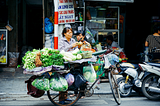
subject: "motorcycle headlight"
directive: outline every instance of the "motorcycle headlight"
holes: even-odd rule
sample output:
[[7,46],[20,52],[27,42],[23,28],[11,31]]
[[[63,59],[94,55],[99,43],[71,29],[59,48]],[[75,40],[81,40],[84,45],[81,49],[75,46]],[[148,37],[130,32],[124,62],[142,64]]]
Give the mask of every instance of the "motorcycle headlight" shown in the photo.
[[135,84],[137,87],[141,87],[141,83],[142,84],[140,80],[136,80],[135,83]]

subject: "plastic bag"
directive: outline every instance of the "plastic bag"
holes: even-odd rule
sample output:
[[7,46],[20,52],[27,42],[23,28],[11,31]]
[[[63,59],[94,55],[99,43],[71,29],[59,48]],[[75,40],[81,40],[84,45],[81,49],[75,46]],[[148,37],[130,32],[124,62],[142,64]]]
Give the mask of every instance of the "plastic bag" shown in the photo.
[[66,91],[68,88],[68,84],[66,79],[58,74],[56,74],[50,79],[49,83],[50,87],[51,90],[56,91]]
[[107,57],[110,64],[115,66],[116,63],[119,62],[119,57],[117,55],[113,54],[107,54],[106,57]]
[[52,33],[54,29],[53,24],[50,20],[49,18],[45,18],[45,32],[48,33]]
[[9,66],[12,67],[16,67],[18,62],[19,54],[19,52],[8,52],[9,56]]
[[75,76],[75,80],[74,87],[77,88],[78,88],[87,82],[87,80],[80,74],[76,74]]
[[85,34],[88,42],[92,44],[92,43],[96,43],[95,42],[94,36],[88,28],[87,26],[85,29],[86,30]]
[[[100,74],[101,76],[101,74],[103,75],[100,77],[105,77],[105,73],[102,74],[102,71],[103,73],[104,68],[103,65],[103,61],[99,61],[101,60],[99,58],[97,62],[95,63],[97,64],[101,64],[101,66],[98,66],[98,69],[101,68],[99,69],[101,70],[97,71],[96,76],[97,74],[97,79]],[[97,67],[97,66],[93,66],[96,67]]]
[[48,78],[38,77],[40,78],[36,78],[32,83],[32,85],[38,89],[47,91],[50,90],[49,83],[49,79]]
[[67,79],[68,86],[71,86],[74,82],[74,76],[70,73],[68,73],[65,77],[66,81]]
[[90,64],[90,66],[83,67],[83,75],[86,80],[90,82],[94,82],[96,79],[96,73],[92,64]]
[[86,43],[81,46],[81,51],[85,51],[86,49],[90,49],[90,52],[92,48],[91,47],[90,43],[86,42],[84,42]]

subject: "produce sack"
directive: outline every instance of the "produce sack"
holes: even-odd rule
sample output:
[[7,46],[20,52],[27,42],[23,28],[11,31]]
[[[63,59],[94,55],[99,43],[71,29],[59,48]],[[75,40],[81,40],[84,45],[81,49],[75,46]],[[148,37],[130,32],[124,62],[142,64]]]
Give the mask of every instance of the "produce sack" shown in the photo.
[[53,75],[49,82],[50,88],[51,90],[56,91],[66,91],[68,89],[68,85],[67,80],[63,77],[56,73],[55,75],[54,73],[54,77]]
[[68,86],[71,86],[74,82],[74,76],[70,73],[68,73],[65,77],[66,81],[67,79]]
[[32,85],[38,89],[46,91],[50,90],[49,83],[49,79],[48,78],[40,77],[38,78],[36,78],[32,83]]
[[113,54],[108,54],[104,57],[107,57],[110,64],[115,66],[118,61],[119,63],[119,57],[117,55]]
[[75,75],[75,80],[74,84],[75,88],[78,88],[87,82],[87,80],[82,76],[84,75],[78,74]]
[[53,23],[51,22],[49,18],[45,18],[45,32],[48,33],[52,33],[54,29]]
[[[104,62],[103,61],[100,61],[100,59],[98,59],[98,61],[96,62],[96,64],[99,64],[100,66],[94,66],[94,69],[97,69],[97,67],[98,67],[98,69],[100,68],[100,70],[96,70],[97,72],[96,71],[97,79],[99,75],[101,75],[102,74],[102,76],[101,77],[105,77],[105,73],[102,72],[104,71],[104,67],[103,67],[103,64]],[[101,64],[101,65],[100,64]],[[103,74],[102,73],[103,73]]]
[[90,64],[90,66],[83,67],[83,75],[86,80],[90,82],[94,82],[96,79],[96,73],[92,64]]
[[27,94],[32,96],[33,97],[37,98],[43,96],[45,92],[44,90],[40,90],[30,84],[39,76],[34,75],[32,76],[27,80],[24,82],[27,83],[27,92],[28,90]]
[[9,67],[16,67],[17,65],[19,56],[19,52],[8,52],[9,56]]
[[95,43],[94,35],[93,35],[87,26],[85,28],[85,31],[86,29],[85,33],[87,40],[90,44]]

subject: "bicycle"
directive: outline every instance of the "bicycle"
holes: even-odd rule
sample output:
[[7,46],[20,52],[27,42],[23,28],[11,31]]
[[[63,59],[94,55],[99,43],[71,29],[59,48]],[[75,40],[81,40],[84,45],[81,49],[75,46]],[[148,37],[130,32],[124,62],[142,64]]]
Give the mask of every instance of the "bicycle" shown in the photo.
[[[82,95],[81,94],[82,92],[85,93],[85,96],[89,97],[93,95],[94,91],[93,86],[98,82],[100,78],[103,74],[103,73],[108,72],[109,81],[111,90],[114,98],[117,104],[120,105],[121,103],[121,99],[117,83],[116,75],[115,77],[114,74],[115,67],[110,66],[106,65],[109,63],[106,64],[106,62],[105,60],[105,64],[104,64],[100,66],[105,66],[104,69],[104,71],[100,74],[102,75],[99,75],[97,79],[90,85],[86,82],[84,85],[85,86],[85,90],[81,90],[79,87],[78,90],[70,89],[67,90],[68,93],[67,98],[71,100],[69,101],[65,101],[65,104],[60,104],[59,101],[59,95],[61,94],[60,92],[52,91],[51,90],[47,91],[47,94],[49,99],[54,105],[59,106],[69,106],[73,105],[79,100]],[[71,94],[74,94],[75,91],[79,92],[78,93],[76,96],[72,97],[68,96]],[[98,55],[103,53],[106,51],[101,51],[103,52],[99,52],[96,54],[94,55]],[[86,64],[85,62],[80,65],[82,65],[86,66],[84,65]],[[75,68],[71,66],[70,68]],[[91,64],[93,64],[92,62]],[[74,65],[73,63],[72,65]]]

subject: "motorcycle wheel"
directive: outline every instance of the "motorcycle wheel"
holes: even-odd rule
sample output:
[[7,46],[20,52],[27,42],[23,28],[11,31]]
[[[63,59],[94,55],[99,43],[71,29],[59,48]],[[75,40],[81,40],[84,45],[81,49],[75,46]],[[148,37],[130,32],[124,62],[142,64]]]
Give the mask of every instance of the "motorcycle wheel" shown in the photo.
[[[117,83],[119,87],[120,94],[122,97],[126,97],[130,96],[130,95],[132,91],[132,87],[128,88],[129,89],[124,89],[125,82],[126,78],[125,77],[121,77],[117,79]],[[128,80],[127,85],[131,85],[131,84]]]
[[148,76],[143,80],[142,85],[142,91],[143,93],[148,99],[153,100],[160,100],[160,93],[154,92],[151,91],[150,88],[151,87],[159,91],[160,91],[160,86],[159,79],[160,81],[160,76],[154,75],[150,75]]

